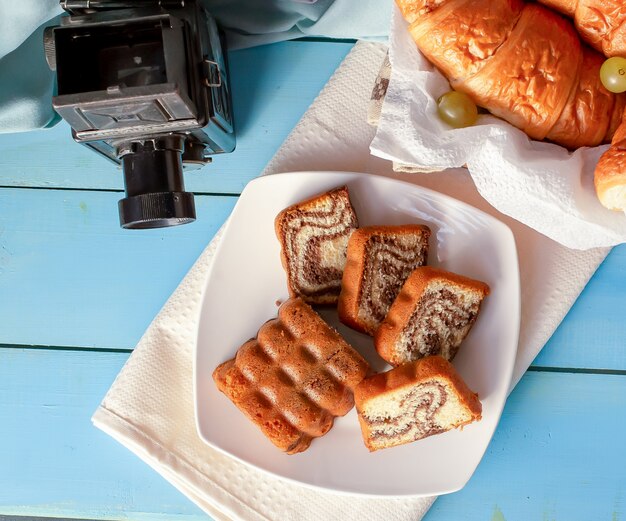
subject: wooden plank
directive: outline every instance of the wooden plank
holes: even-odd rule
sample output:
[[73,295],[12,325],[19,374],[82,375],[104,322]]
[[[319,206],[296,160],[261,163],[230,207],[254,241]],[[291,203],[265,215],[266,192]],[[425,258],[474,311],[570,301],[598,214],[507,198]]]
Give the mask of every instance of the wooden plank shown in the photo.
[[[167,521],[171,520],[178,521],[211,521],[212,518],[203,513],[197,514],[165,514],[152,512],[150,513],[138,513],[134,512],[129,515],[126,513],[118,513],[116,519],[123,519],[129,521]],[[9,515],[0,515],[0,521],[93,521],[98,518],[85,519],[87,518],[67,517],[73,514],[69,511],[64,517],[35,516]],[[48,510],[45,508],[37,509],[45,513]],[[106,519],[114,519],[109,517]]]
[[[186,186],[190,191],[209,193],[239,193],[248,181],[257,176],[317,95],[354,44],[335,42],[300,42],[296,41],[269,45],[230,53],[233,98],[238,140],[236,152],[215,158],[213,164],[198,171],[186,173]],[[0,155],[2,162],[0,173],[0,186],[56,187],[110,189],[123,190],[122,173],[106,160],[72,141],[69,128],[64,122],[51,129],[19,134],[0,134]]]
[[164,519],[172,518],[193,521],[205,521],[207,516],[150,468],[105,434],[91,425],[90,417],[127,358],[128,354],[12,349],[0,349],[0,471],[0,514],[10,515],[120,519]]
[[[48,517],[21,516],[5,515],[0,515],[0,521],[67,521],[67,519]],[[72,518],[72,521],[92,521],[90,520],[84,519]]]
[[[0,514],[111,519],[157,519],[156,514],[203,519],[195,507],[140,460],[90,424],[89,418],[128,356],[123,353],[110,353],[9,349],[0,349],[0,466]],[[510,398],[500,425],[482,463],[466,488],[458,493],[440,498],[426,520],[431,521],[456,519],[483,521],[492,519],[521,520],[541,519],[554,520],[623,519],[623,496],[626,480],[623,464],[626,459],[626,446],[620,441],[626,425],[626,376],[528,372]],[[494,517],[498,510],[505,517]]]
[[[0,343],[131,349],[160,308],[234,206],[236,198],[219,196],[197,196],[198,222],[170,229],[139,231],[126,231],[119,228],[117,214],[118,193],[59,190],[0,189]],[[622,319],[626,304],[626,246],[620,246],[611,253],[535,363],[541,366],[626,370],[626,322]]]
[[598,270],[559,327],[534,362],[535,366],[626,370],[626,245],[621,245],[613,249]]
[[609,520],[623,519],[625,511],[624,504],[626,447],[623,442],[623,433],[626,428],[626,375],[564,374],[541,372],[528,372],[509,399],[497,431],[477,471],[464,489],[455,494],[439,498],[424,521],[432,521],[456,519],[501,521],[534,520],[556,521]]
[[197,221],[180,227],[150,230],[124,230],[119,227],[116,204],[121,194],[105,192],[25,189],[0,189],[0,343],[115,348],[132,348],[166,300],[227,217],[235,204],[237,198],[221,196],[196,196]]

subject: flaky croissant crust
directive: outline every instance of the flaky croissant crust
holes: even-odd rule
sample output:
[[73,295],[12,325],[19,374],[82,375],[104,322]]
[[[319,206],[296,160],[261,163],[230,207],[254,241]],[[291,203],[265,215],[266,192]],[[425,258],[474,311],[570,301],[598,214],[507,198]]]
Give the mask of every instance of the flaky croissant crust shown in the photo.
[[454,89],[468,94],[474,102],[526,132],[533,139],[546,139],[571,149],[609,142],[620,120],[624,105],[624,96],[611,94],[601,85],[599,71],[605,57],[583,44],[573,24],[547,7],[521,0],[397,0],[399,7],[410,24],[409,30],[419,49],[449,80]]
[[[594,174],[595,188],[601,203],[609,209],[626,210],[626,118],[622,121],[626,106],[626,94],[612,94],[602,86],[599,72],[605,56],[626,55],[626,0],[538,0],[543,4],[571,17],[574,24],[547,7],[521,0],[395,0],[409,25],[409,31],[422,53],[445,74],[455,90],[465,92],[478,105],[525,131],[529,137],[539,140],[546,139],[571,149],[583,146],[593,146],[612,141],[612,147],[601,157]],[[603,54],[582,43],[580,37]]]

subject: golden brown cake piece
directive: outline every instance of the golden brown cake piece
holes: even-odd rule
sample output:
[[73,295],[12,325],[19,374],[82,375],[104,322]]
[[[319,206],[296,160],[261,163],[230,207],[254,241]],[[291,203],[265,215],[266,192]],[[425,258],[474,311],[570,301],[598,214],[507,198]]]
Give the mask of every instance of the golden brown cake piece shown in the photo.
[[276,217],[275,224],[276,233],[281,245],[281,259],[286,272],[290,297],[298,296],[310,304],[335,304],[341,289],[341,281],[346,260],[346,249],[349,237],[358,226],[357,217],[351,205],[347,188],[343,186],[287,208]]
[[369,450],[373,451],[411,442],[456,428],[481,419],[482,407],[477,395],[470,390],[451,364],[440,356],[432,356],[397,367],[387,372],[375,375],[362,381],[355,390],[355,400],[364,442]]
[[313,438],[322,436],[331,429],[335,417],[344,415],[354,406],[353,389],[364,377],[369,365],[350,345],[299,297],[287,301],[279,308],[278,318],[265,323],[259,330],[256,338],[242,345],[234,358],[218,366],[212,374],[216,385],[278,448],[290,454],[307,450]]
[[478,315],[482,301],[489,292],[489,287],[485,283],[456,274],[432,267],[418,267],[408,278],[375,335],[375,346],[380,356],[393,365],[398,365],[430,355],[440,355],[449,361],[454,358],[462,341],[468,334]]
[[430,229],[422,225],[403,225],[399,226],[375,226],[360,228],[353,233],[348,243],[347,258],[338,305],[339,319],[347,325],[362,332],[373,335],[384,318],[406,279],[415,268],[426,264],[427,260]]

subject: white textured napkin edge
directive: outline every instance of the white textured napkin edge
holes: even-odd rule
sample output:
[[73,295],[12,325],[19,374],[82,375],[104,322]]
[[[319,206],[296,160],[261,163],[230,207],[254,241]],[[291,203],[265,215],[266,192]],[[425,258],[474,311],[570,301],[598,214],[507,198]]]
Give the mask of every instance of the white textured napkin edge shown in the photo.
[[[126,363],[116,378],[105,398],[91,418],[94,425],[134,453],[216,521],[231,521],[235,519],[257,519],[261,521],[267,521],[267,518],[258,515],[214,481],[209,479],[194,467],[186,462],[157,440],[111,409],[107,408],[107,402],[115,390],[123,374],[131,368],[131,358],[138,356],[152,347],[151,337],[158,333],[160,327],[172,313],[176,314],[178,304],[196,287],[203,287],[203,282],[207,279],[211,261],[228,222],[228,219],[218,231],[149,326]],[[199,318],[200,306],[196,310],[196,323]]]
[[[177,489],[191,500],[216,521],[230,521],[234,518],[225,513],[227,501],[223,498],[220,504],[217,498],[222,495],[223,490],[214,490],[214,482],[204,479],[201,485],[204,493],[199,492],[197,486],[192,486],[188,478],[180,478],[176,470],[166,463],[168,459],[175,456],[161,445],[148,437],[141,431],[113,412],[101,406],[97,410],[92,417],[92,421],[95,426],[127,448],[173,485]],[[211,502],[207,498],[213,499]]]
[[399,163],[440,170],[467,165],[479,192],[492,206],[570,248],[583,249],[612,246],[626,241],[626,214],[605,209],[599,202],[593,186],[593,172],[599,156],[607,147],[581,148],[571,153],[561,146],[530,140],[522,131],[491,115],[482,115],[476,125],[462,129],[452,129],[438,119],[435,99],[451,89],[448,81],[418,50],[407,29],[408,25],[396,7],[393,14],[390,41],[391,76],[377,131],[370,148],[374,155]]
[[[541,272],[543,279],[526,281],[522,289],[522,328],[513,384],[517,381],[552,333],[609,250],[572,252],[540,236],[531,230],[485,206],[484,202],[477,194],[463,198],[457,187],[471,182],[465,171],[445,172],[431,176],[420,176],[392,173],[389,164],[367,154],[374,130],[365,125],[367,102],[378,68],[384,57],[387,48],[373,44],[358,43],[268,165],[264,173],[301,170],[325,170],[368,171],[415,182],[429,188],[438,189],[491,213],[509,225],[515,233],[519,251],[522,278]],[[197,288],[207,276],[210,254],[205,251],[148,329],[94,415],[94,423],[130,449],[156,469],[208,513],[217,508],[221,514],[237,519],[267,519],[250,508],[255,498],[237,498],[233,494],[251,494],[253,489],[246,491],[238,490],[236,483],[226,485],[234,490],[213,492],[213,487],[195,487],[187,472],[181,472],[175,456],[168,447],[168,457],[161,456],[161,443],[154,446],[146,432],[163,418],[146,418],[141,396],[152,383],[134,362],[142,358],[156,365],[163,351],[156,351],[147,339],[161,338],[162,347],[169,347],[170,341],[161,329],[161,319],[172,313],[177,313],[189,320],[184,303],[191,291],[198,300]],[[325,494],[296,486],[307,499],[315,498],[310,514],[282,516],[280,506],[272,504],[271,517],[283,521],[315,517]],[[419,520],[435,498],[418,498],[412,503],[396,503],[405,507],[401,518],[390,513],[389,519]],[[208,461],[222,465],[230,459],[229,466],[257,477],[259,472],[222,455],[216,460],[212,450],[205,446]],[[570,267],[573,274],[559,275],[562,266]],[[362,498],[350,499],[350,506],[360,507]],[[188,379],[192,378],[191,353],[188,360]],[[554,292],[553,285],[566,287],[564,293]],[[218,239],[217,235],[206,250],[212,251]],[[195,420],[191,418],[191,429],[196,437]],[[262,474],[262,480],[282,481]],[[541,291],[550,291],[548,299],[541,296]],[[293,484],[284,482],[286,488],[293,491]],[[146,425],[142,429],[137,426],[138,422]]]
[[[101,405],[92,416],[93,424],[132,452],[216,521],[265,521],[282,520],[282,517],[271,518],[265,517],[225,489],[190,465],[182,469],[180,458],[158,442],[123,418]],[[436,500],[436,496],[415,498],[386,496],[388,497],[371,498],[376,501],[392,501],[397,500],[414,503],[411,507],[412,515],[401,517],[408,521],[420,521]],[[315,492],[321,496],[330,494],[340,501],[353,502],[363,501],[364,497],[330,492]],[[259,471],[259,479],[280,481],[280,479]],[[342,517],[325,517],[324,521],[348,519],[345,511]],[[306,518],[289,517],[290,520],[299,521]],[[397,519],[391,511],[389,519]]]

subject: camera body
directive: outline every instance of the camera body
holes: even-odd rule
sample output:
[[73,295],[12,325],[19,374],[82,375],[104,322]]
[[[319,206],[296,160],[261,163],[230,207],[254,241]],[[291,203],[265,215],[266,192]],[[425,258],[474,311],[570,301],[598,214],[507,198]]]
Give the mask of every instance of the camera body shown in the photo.
[[126,197],[119,202],[120,224],[126,228],[153,228],[186,223],[195,220],[194,196],[184,190],[183,169],[199,168],[210,162],[212,155],[230,152],[235,149],[235,135],[226,57],[223,52],[223,37],[214,20],[198,0],[64,0],[60,4],[70,14],[61,18],[61,25],[47,28],[44,39],[48,64],[57,74],[57,91],[53,99],[54,110],[71,126],[73,139],[123,167]]

